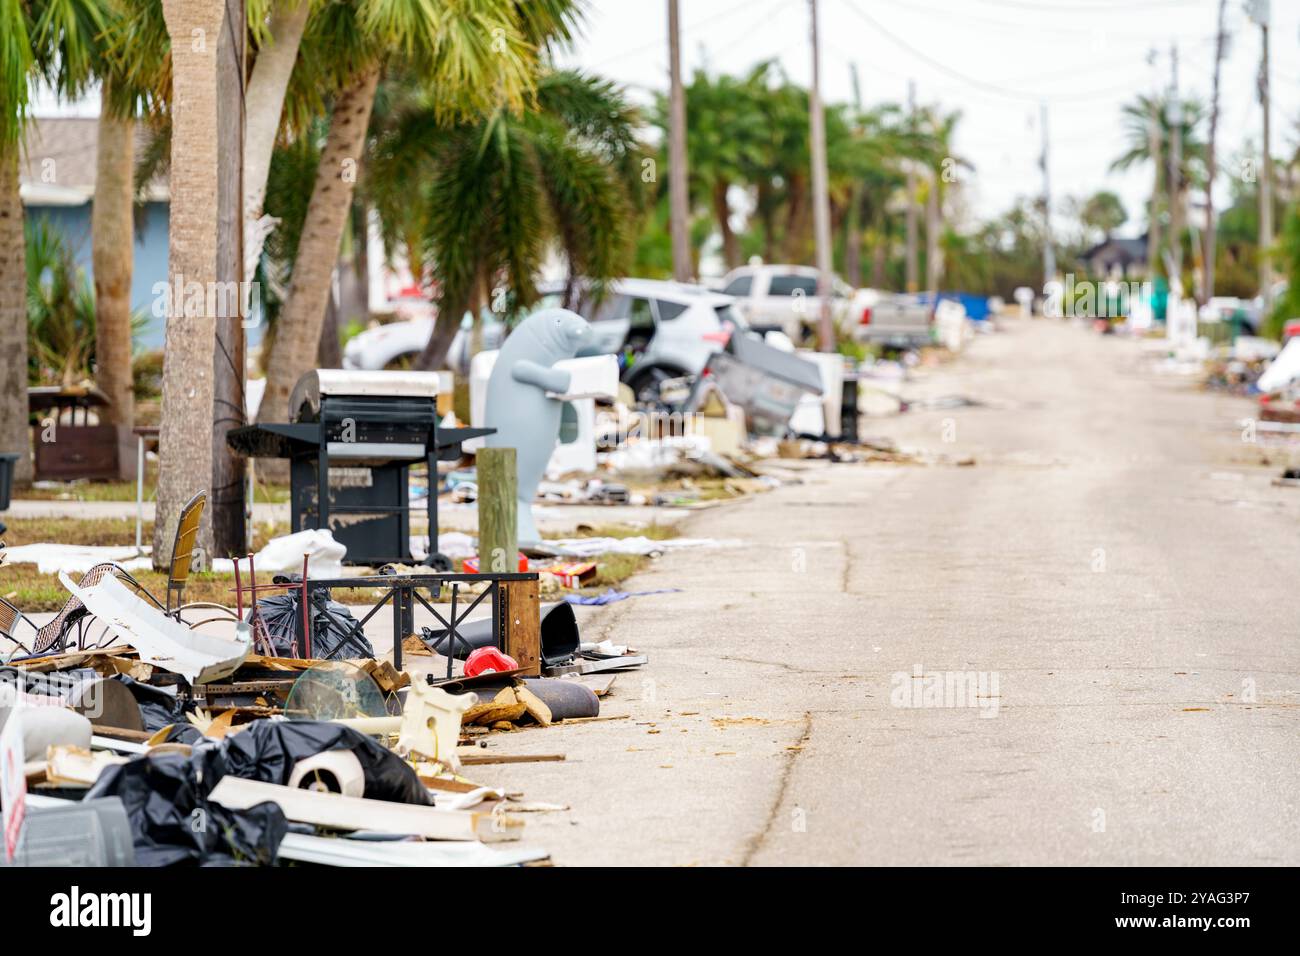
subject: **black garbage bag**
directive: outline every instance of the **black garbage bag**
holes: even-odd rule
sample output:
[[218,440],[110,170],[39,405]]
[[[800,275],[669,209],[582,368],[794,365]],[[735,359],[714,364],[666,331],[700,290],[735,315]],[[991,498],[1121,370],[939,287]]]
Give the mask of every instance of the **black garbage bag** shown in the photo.
[[178,695],[168,693],[160,688],[140,682],[123,673],[111,678],[126,686],[132,694],[140,710],[144,730],[151,734],[167,726],[184,722],[186,709],[193,710],[195,705],[181,701]]
[[195,757],[204,761],[204,779],[218,779],[225,774],[287,786],[294,767],[299,761],[323,752],[345,750],[353,752],[362,767],[365,782],[364,797],[369,798],[430,806],[433,800],[413,769],[403,760],[370,737],[343,725],[326,722],[309,721],[257,720],[213,745],[195,751]]
[[131,825],[137,866],[166,866],[189,862],[204,865],[273,864],[289,824],[276,804],[265,802],[241,811],[233,811],[206,799],[218,780],[198,773],[199,764],[190,756],[174,753],[145,755],[105,770],[87,794],[87,799],[112,795],[121,798]]
[[206,740],[201,731],[194,724],[187,722],[179,722],[166,726],[166,731],[159,743],[179,743],[193,746]]
[[[361,628],[352,631],[358,622],[346,605],[331,600],[326,590],[311,591],[311,658],[336,660],[356,658],[373,658],[377,655]],[[306,657],[304,648],[298,647],[298,624],[301,595],[297,590],[258,600],[257,607],[278,656]]]

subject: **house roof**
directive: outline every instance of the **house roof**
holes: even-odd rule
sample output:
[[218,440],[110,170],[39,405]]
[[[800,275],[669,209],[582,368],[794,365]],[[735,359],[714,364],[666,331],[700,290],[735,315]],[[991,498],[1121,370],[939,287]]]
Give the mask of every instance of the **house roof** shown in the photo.
[[[20,191],[24,205],[80,206],[90,201],[95,190],[98,119],[91,117],[39,117],[31,120],[25,129],[23,153],[20,162]],[[149,201],[166,201],[169,195],[166,175],[160,175],[149,184],[144,197]],[[137,158],[142,154],[150,134],[144,123],[137,123],[135,148]]]
[[1098,259],[1107,263],[1133,264],[1146,262],[1147,235],[1130,238],[1110,237],[1079,255],[1079,260],[1090,262]]

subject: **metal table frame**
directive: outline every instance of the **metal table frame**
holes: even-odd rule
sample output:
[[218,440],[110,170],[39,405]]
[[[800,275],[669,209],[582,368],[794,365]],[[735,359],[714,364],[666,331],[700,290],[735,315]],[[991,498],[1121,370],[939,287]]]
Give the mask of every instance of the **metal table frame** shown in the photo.
[[[304,583],[304,592],[340,588],[381,589],[386,593],[361,619],[350,626],[334,617],[325,609],[319,609],[318,613],[353,637],[387,604],[391,603],[393,627],[393,665],[399,672],[402,668],[402,643],[410,625],[416,603],[424,606],[447,629],[447,678],[451,678],[456,642],[469,646],[456,631],[486,598],[491,598],[493,643],[502,651],[502,608],[500,583],[511,581],[538,580],[538,574],[531,572],[510,572],[506,573],[442,573],[389,575],[309,580]],[[464,583],[486,583],[488,587],[460,610],[460,585]],[[430,602],[438,600],[444,585],[450,586],[450,608],[448,617],[444,617]],[[304,626],[303,615],[299,616],[299,628]],[[419,593],[422,589],[428,593],[428,600]],[[306,635],[300,633],[305,645]]]

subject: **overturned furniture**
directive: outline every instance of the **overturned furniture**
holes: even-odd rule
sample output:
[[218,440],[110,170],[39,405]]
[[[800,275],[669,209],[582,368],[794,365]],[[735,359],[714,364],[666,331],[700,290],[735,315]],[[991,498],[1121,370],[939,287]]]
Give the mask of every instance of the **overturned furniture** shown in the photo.
[[318,370],[307,373],[298,381],[290,397],[289,422],[252,425],[232,430],[226,438],[233,450],[252,457],[289,459],[291,466],[291,532],[327,528],[346,549],[349,564],[413,563],[410,547],[411,526],[410,467],[426,462],[429,479],[427,506],[430,542],[427,563],[450,571],[451,563],[437,553],[437,461],[459,459],[462,441],[491,434],[492,429],[474,428],[441,429],[438,425],[439,374],[431,372]]
[[753,333],[731,335],[724,350],[712,355],[686,403],[686,411],[697,411],[707,394],[706,384],[711,380],[728,400],[744,409],[749,430],[754,434],[784,436],[801,396],[806,393],[816,396],[823,395],[822,377],[818,366],[798,355],[773,347]]

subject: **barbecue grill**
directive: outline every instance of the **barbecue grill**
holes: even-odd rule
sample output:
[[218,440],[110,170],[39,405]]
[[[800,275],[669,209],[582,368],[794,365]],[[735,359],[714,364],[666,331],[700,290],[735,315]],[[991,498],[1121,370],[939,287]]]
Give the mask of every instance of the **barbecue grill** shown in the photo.
[[352,564],[413,563],[410,551],[410,519],[409,470],[412,464],[426,462],[429,476],[427,503],[430,543],[426,564],[450,571],[450,562],[438,553],[436,461],[459,459],[463,441],[494,433],[490,428],[439,428],[437,405],[439,372],[331,370],[319,369],[302,376],[290,395],[289,422],[252,425],[232,430],[226,439],[233,449],[248,456],[290,459],[291,530],[328,529],[347,549],[347,561]]

